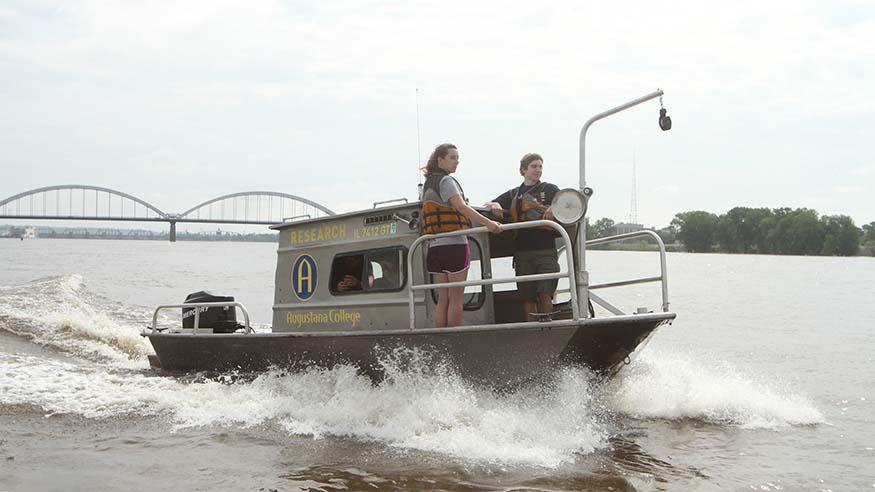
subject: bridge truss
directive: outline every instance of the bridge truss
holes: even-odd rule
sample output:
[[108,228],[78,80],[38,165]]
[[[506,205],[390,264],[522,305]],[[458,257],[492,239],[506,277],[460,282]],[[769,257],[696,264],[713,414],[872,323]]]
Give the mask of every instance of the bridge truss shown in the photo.
[[329,215],[335,215],[332,211],[317,203],[304,198],[283,193],[264,191],[253,191],[230,194],[218,197],[207,201],[195,206],[179,215],[179,222],[203,222],[259,224],[271,225],[289,220],[312,218]]
[[92,220],[112,220],[165,221],[166,214],[156,207],[136,197],[116,190],[88,185],[60,185],[34,189],[15,195],[0,201],[0,218]]
[[286,221],[334,215],[333,211],[320,204],[305,198],[285,193],[266,191],[253,191],[228,194],[203,202],[181,213],[169,213],[142,199],[120,191],[91,185],[56,185],[29,190],[0,200],[0,219],[15,219],[166,222],[171,226],[171,241],[175,240],[175,223],[205,223],[251,225],[272,225]]

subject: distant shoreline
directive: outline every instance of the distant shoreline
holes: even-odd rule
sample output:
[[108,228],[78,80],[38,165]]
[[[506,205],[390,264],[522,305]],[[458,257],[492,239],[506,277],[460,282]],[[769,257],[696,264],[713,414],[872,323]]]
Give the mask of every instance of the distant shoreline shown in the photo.
[[[665,244],[666,252],[698,254],[716,254],[737,255],[741,256],[746,255],[773,256],[798,256],[821,257],[873,257],[867,254],[861,249],[858,254],[849,256],[841,255],[810,255],[788,254],[764,253],[753,252],[751,253],[738,253],[726,251],[715,248],[708,252],[691,252],[686,249],[682,243],[677,242]],[[652,252],[658,252],[658,248],[656,244],[644,243],[639,242],[631,244],[621,244],[598,245],[586,248],[589,251],[629,251]]]
[[[20,237],[10,236],[0,236],[0,239],[8,239],[24,241],[62,239],[85,239],[108,240],[158,241],[162,241],[169,242],[169,236],[109,236],[91,235],[87,236],[77,235],[57,235],[53,236],[40,236],[36,238],[27,238],[22,240]],[[185,236],[178,234],[176,240],[181,241],[208,242],[276,242],[277,238],[275,234],[271,237],[227,236]],[[270,236],[270,234],[266,234],[263,236]]]
[[[206,242],[264,242],[269,243],[278,241],[278,233],[247,234],[243,235],[227,234],[215,235],[177,233],[177,241]],[[108,240],[159,241],[169,242],[169,235],[106,235],[57,234],[53,235],[42,235],[35,238],[27,238],[23,240],[19,237],[3,235],[0,239],[7,239],[25,241],[31,241],[35,239],[85,239]],[[658,252],[657,244],[644,241],[635,241],[596,245],[586,248],[590,251],[625,251]],[[688,253],[700,254],[697,252],[689,252],[681,242],[665,243],[665,252]],[[750,254],[757,254],[771,256],[799,256],[763,253],[736,253],[714,248],[708,253],[741,255]],[[853,257],[871,257],[862,249]],[[834,256],[832,255],[801,255],[805,256]]]

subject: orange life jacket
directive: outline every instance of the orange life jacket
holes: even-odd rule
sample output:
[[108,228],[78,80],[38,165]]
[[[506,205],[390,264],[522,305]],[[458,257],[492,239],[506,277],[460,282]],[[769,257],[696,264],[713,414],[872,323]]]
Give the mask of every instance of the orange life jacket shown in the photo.
[[438,171],[427,176],[423,189],[422,208],[423,234],[436,234],[470,228],[471,224],[470,220],[459,212],[450,204],[441,200],[440,195],[440,181],[449,174]]

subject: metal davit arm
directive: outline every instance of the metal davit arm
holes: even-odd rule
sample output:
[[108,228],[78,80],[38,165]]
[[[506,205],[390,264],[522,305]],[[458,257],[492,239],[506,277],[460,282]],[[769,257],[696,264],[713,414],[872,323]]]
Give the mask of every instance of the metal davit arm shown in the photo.
[[[408,293],[410,330],[415,330],[415,308],[414,295],[415,291],[450,287],[483,285],[563,278],[567,276],[570,285],[575,285],[575,272],[572,255],[566,254],[567,269],[566,273],[533,274],[513,277],[472,280],[434,284],[427,284],[415,285],[411,274],[408,286]],[[571,241],[569,235],[562,226],[555,222],[546,220],[538,220],[500,225],[502,231],[539,227],[549,227],[557,231],[562,238],[567,252],[571,249]],[[419,236],[409,247],[407,260],[408,270],[412,270],[413,258],[416,249],[428,240],[442,237],[463,236],[479,232],[489,232],[485,226],[439,234]],[[570,293],[571,297],[572,315],[575,320],[580,318],[579,304],[576,291],[572,289]],[[539,326],[549,326],[551,322],[541,322]]]
[[[658,89],[656,91],[616,107],[595,115],[585,122],[581,130],[579,140],[579,190],[581,194],[586,187],[585,160],[586,155],[585,150],[586,135],[590,126],[597,121],[660,96],[664,94],[662,90]],[[577,280],[578,298],[586,302],[589,298],[589,278],[586,268],[586,234],[585,219],[582,219],[578,232],[578,240],[579,246],[578,257],[578,271]],[[589,316],[588,309],[583,309],[587,317]]]
[[597,121],[619,112],[630,108],[647,101],[663,95],[664,93],[661,89],[657,89],[656,91],[621,105],[598,114],[590,118],[581,129],[579,143],[580,147],[579,150],[580,154],[579,161],[579,180],[580,192],[586,187],[585,170],[585,142],[586,134],[590,126]]

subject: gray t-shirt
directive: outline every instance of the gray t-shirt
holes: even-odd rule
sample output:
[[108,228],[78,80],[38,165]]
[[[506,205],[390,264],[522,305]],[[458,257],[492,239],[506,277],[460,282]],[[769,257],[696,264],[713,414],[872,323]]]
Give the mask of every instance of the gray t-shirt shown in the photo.
[[[464,199],[463,193],[456,180],[449,176],[445,176],[439,183],[440,198],[442,202],[449,205],[451,197],[459,195]],[[467,244],[468,238],[464,236],[457,236],[433,239],[429,243],[429,247],[436,246],[462,244]]]

